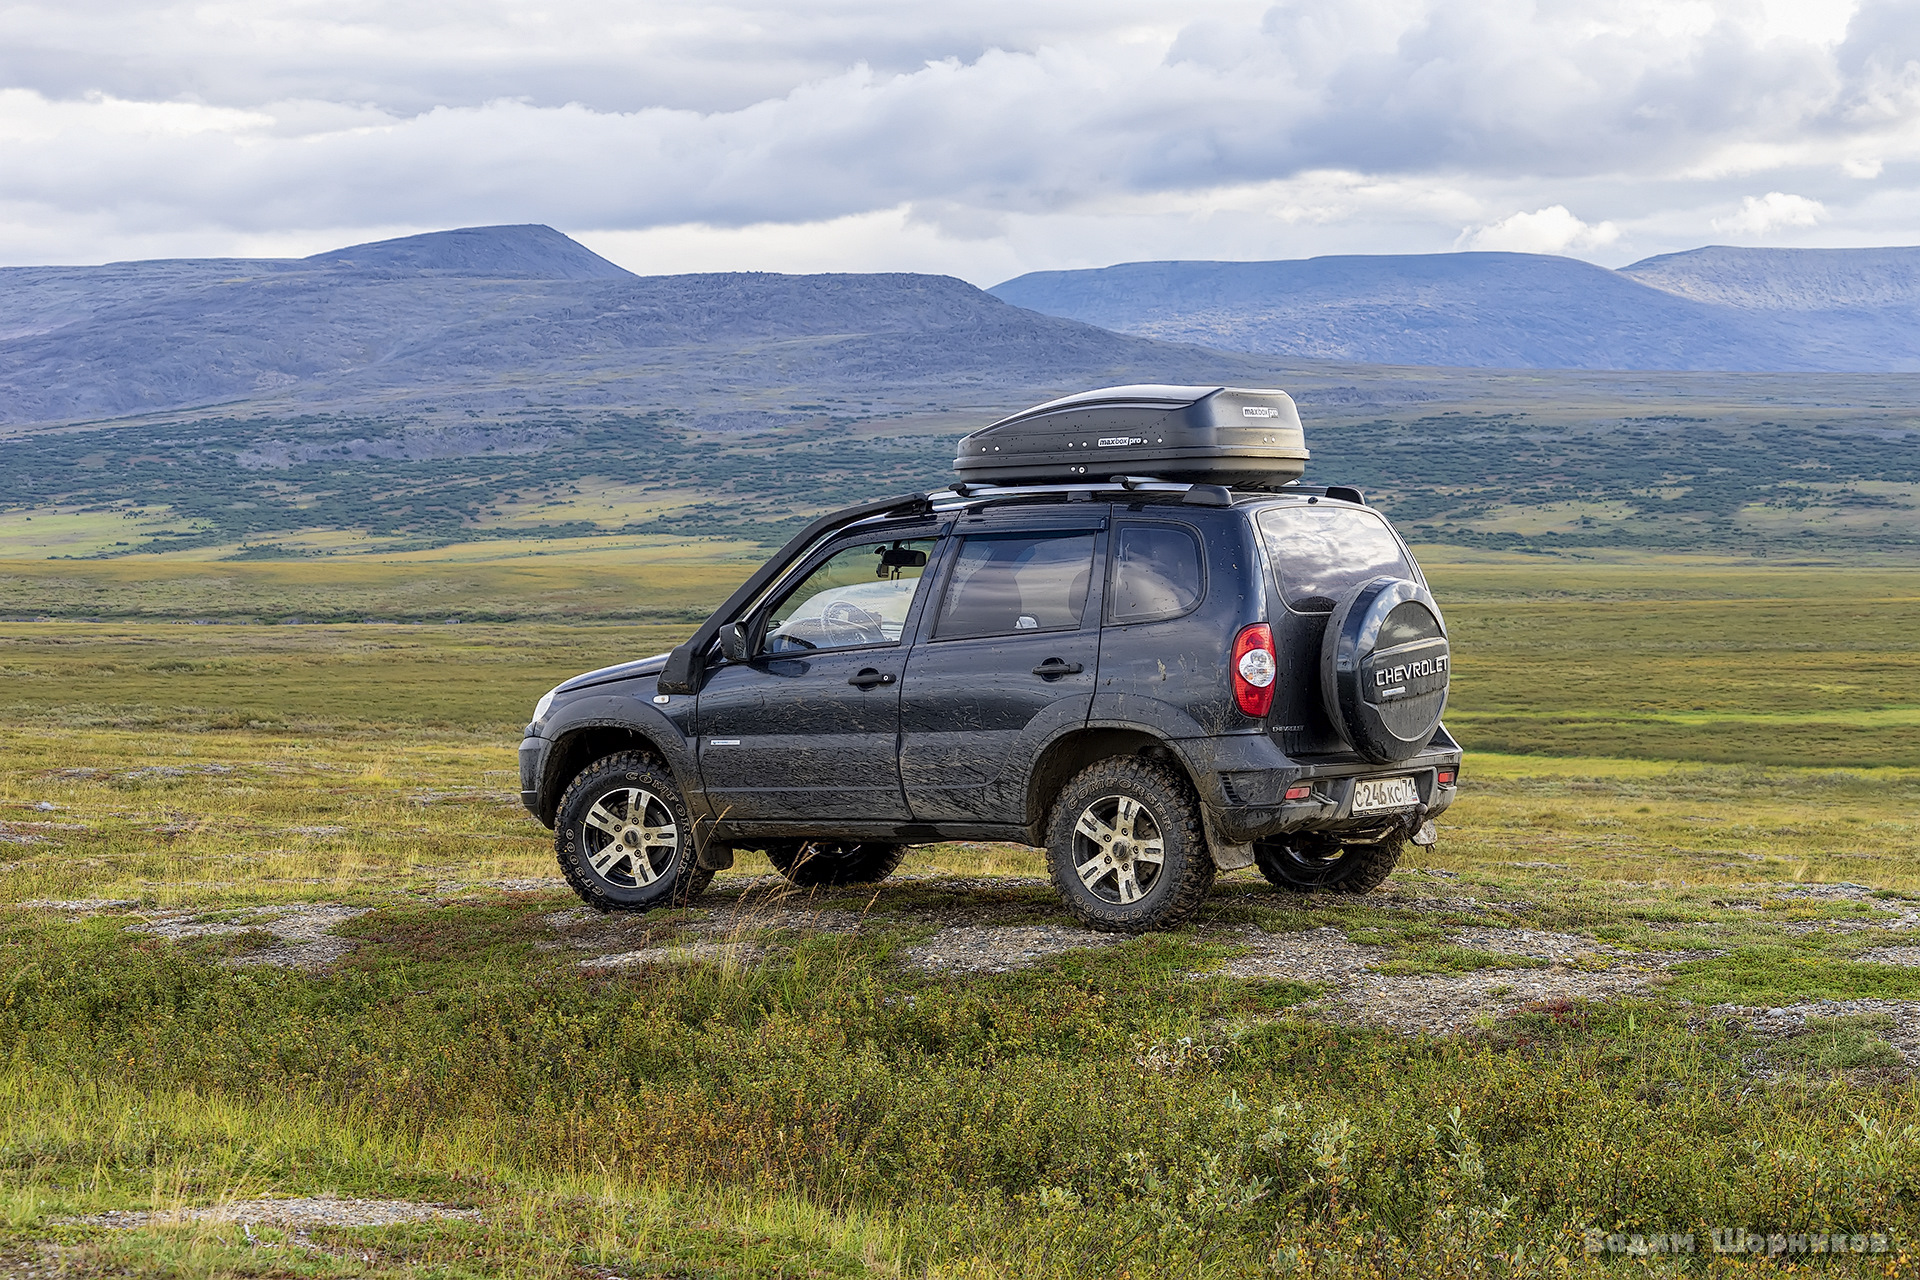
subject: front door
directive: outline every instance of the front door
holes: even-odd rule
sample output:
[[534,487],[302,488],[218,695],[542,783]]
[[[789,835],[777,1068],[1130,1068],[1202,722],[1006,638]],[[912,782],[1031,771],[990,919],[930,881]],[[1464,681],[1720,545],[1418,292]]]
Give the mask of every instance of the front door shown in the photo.
[[939,610],[908,659],[901,709],[901,771],[912,816],[918,822],[1018,823],[1024,820],[1027,777],[1038,751],[1059,729],[1085,723],[1090,710],[1098,661],[1101,576],[1095,570],[1105,536],[1095,527],[1000,530],[985,522],[960,537],[943,575]]
[[896,537],[842,544],[814,562],[796,585],[748,620],[757,642],[750,661],[718,665],[697,697],[698,750],[702,779],[716,818],[727,824],[787,821],[905,821],[909,816],[898,773],[899,700],[906,648],[902,638],[914,614],[918,590],[935,538],[924,528]]

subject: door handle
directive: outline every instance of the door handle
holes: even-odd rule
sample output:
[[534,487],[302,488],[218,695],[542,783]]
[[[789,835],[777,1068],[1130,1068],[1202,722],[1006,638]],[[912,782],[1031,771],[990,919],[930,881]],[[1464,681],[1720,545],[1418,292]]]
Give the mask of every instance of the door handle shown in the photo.
[[848,678],[848,684],[862,688],[893,684],[896,677],[890,673],[883,673],[869,667]]
[[1041,664],[1032,668],[1032,674],[1047,679],[1083,672],[1083,665],[1078,662],[1067,662],[1058,658],[1050,658]]

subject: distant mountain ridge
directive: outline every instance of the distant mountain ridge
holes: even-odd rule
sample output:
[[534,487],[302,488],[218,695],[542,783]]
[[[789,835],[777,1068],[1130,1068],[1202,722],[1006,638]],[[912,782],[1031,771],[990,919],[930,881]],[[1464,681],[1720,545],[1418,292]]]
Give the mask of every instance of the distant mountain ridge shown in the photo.
[[403,415],[427,410],[490,417],[534,407],[667,409],[687,423],[726,427],[780,421],[755,400],[779,387],[804,388],[803,399],[852,394],[920,405],[953,395],[994,402],[1010,389],[1133,380],[1143,370],[1170,381],[1242,381],[1266,376],[1273,362],[1243,355],[1176,347],[1014,307],[951,277],[892,273],[791,276],[757,272],[639,278],[545,226],[466,228],[356,246],[295,260],[175,260],[75,268],[41,267],[0,269],[0,423],[93,421],[184,409],[292,413],[321,409]]
[[1711,246],[1649,258],[1620,269],[1618,273],[1665,291],[1704,302],[1762,310],[1791,311],[1856,311],[1880,308],[1920,306],[1920,247],[1837,249],[1765,249]]
[[1350,360],[1393,365],[1636,370],[1905,371],[1920,369],[1920,249],[1780,250],[1713,247],[1645,260],[1618,271],[1559,256],[1504,253],[1329,257],[1267,262],[1149,262],[1088,270],[1029,273],[988,290],[1017,305],[1127,333],[1283,357]]

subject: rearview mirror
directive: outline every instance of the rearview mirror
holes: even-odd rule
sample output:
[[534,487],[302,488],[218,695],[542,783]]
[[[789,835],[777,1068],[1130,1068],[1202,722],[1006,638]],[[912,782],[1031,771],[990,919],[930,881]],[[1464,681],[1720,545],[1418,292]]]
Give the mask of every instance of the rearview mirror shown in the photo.
[[750,656],[750,640],[748,630],[745,624],[736,622],[723,626],[719,633],[719,642],[722,655],[731,663],[745,663]]
[[886,577],[889,571],[904,568],[924,568],[928,562],[928,555],[924,550],[896,547],[882,549],[877,570],[878,576]]

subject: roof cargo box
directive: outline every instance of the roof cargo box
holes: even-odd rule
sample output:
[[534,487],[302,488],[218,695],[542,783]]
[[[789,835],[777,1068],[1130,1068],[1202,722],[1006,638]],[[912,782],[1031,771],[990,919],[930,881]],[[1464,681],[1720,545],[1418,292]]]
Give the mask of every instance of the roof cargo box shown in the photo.
[[1279,487],[1301,476],[1308,453],[1294,400],[1281,390],[1140,385],[1088,391],[1050,401],[1013,415],[962,437],[953,468],[964,482],[994,484],[1106,480],[1122,475],[1253,489]]

